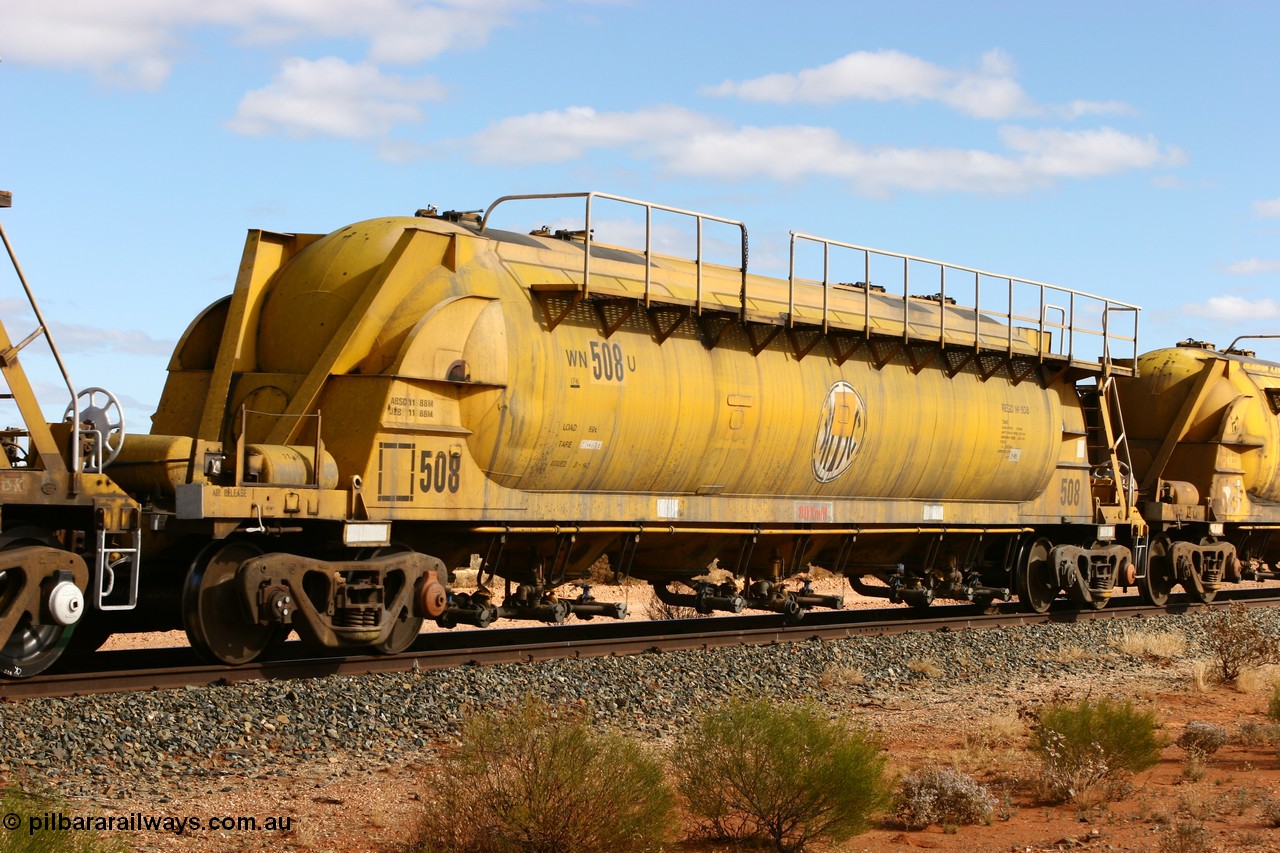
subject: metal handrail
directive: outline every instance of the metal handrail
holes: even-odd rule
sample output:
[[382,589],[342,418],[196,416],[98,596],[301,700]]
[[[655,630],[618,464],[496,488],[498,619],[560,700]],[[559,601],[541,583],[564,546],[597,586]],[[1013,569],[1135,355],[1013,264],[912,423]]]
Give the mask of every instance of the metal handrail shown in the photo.
[[[899,253],[799,232],[791,232],[788,288],[788,325],[794,325],[797,286],[807,283],[796,276],[797,246],[805,241],[822,246],[822,327],[825,332],[830,326],[831,248],[835,247],[863,254],[864,286],[863,333],[871,334],[871,261],[873,256],[902,262],[902,290],[900,294],[903,300],[902,318],[904,339],[909,338],[911,263],[932,266],[939,270],[939,304],[938,343],[946,345],[947,325],[948,271],[973,277],[973,306],[956,304],[956,309],[967,309],[975,312],[972,330],[974,347],[979,346],[982,338],[981,323],[983,317],[1004,322],[1007,327],[1006,347],[1013,352],[1015,324],[1024,323],[1037,330],[1036,352],[1041,357],[1055,354],[1051,339],[1057,334],[1059,354],[1071,361],[1076,360],[1077,336],[1102,338],[1102,351],[1097,363],[1110,367],[1116,345],[1124,345],[1132,359],[1137,357],[1138,321],[1139,306],[1121,302],[1080,290],[923,257]],[[983,278],[1005,283],[1007,292],[1004,310],[982,308]],[[1033,288],[1039,303],[1038,315],[1020,313],[1016,308],[1018,288]],[[1096,306],[1101,312],[1101,329],[1090,326],[1077,309],[1080,304]],[[1122,333],[1113,328],[1111,313],[1133,313],[1132,329]],[[1049,320],[1049,311],[1060,312],[1061,323]],[[1046,330],[1049,334],[1048,346],[1044,340]]]
[[652,214],[654,210],[695,218],[696,223],[696,255],[694,259],[696,280],[695,311],[702,314],[703,275],[703,222],[709,221],[737,227],[741,233],[741,252],[739,268],[742,276],[741,305],[744,314],[746,309],[746,272],[748,252],[746,226],[741,221],[601,192],[590,191],[563,193],[511,195],[503,196],[492,202],[481,217],[479,231],[484,231],[495,208],[504,202],[516,200],[548,200],[572,198],[585,198],[584,253],[584,264],[581,294],[584,299],[590,295],[591,248],[593,231],[591,220],[593,200],[600,199],[638,206],[645,209],[645,243],[644,247],[645,267],[644,303],[647,308],[651,302],[652,272]]
[[[1015,353],[1016,325],[1023,324],[1038,332],[1034,349],[1041,358],[1052,356],[1076,361],[1078,345],[1086,338],[1101,338],[1101,353],[1097,362],[1109,370],[1116,347],[1122,347],[1136,361],[1139,307],[1079,290],[922,257],[888,251],[800,232],[791,232],[786,325],[796,325],[796,286],[804,282],[796,276],[797,245],[806,241],[822,245],[822,275],[821,328],[829,333],[833,315],[831,295],[831,251],[833,247],[863,253],[864,285],[867,293],[862,312],[863,334],[872,334],[871,294],[871,265],[873,256],[902,262],[902,333],[904,341],[911,340],[911,265],[919,263],[939,270],[937,342],[946,347],[948,334],[960,331],[947,322],[956,315],[947,310],[948,273],[958,273],[973,280],[973,306],[956,305],[956,309],[973,311],[972,335],[974,348],[983,348],[983,320],[1005,323],[1003,347],[1011,356]],[[655,210],[694,218],[696,231],[694,311],[703,312],[703,222],[714,222],[739,228],[742,241],[739,269],[741,275],[740,310],[745,320],[749,301],[747,287],[747,229],[741,221],[601,192],[582,192],[510,195],[498,198],[483,212],[478,229],[485,232],[495,208],[510,200],[585,199],[584,259],[579,299],[592,295],[592,209],[596,199],[643,207],[645,214],[645,234],[643,251],[645,262],[643,301],[646,308],[653,302],[653,214]],[[984,279],[993,279],[1005,289],[1004,310],[982,308]],[[1133,313],[1132,329],[1122,334],[1110,320],[1113,312]],[[1021,298],[1024,304],[1040,303],[1034,315],[1017,310]],[[1090,325],[1085,316],[1101,313],[1101,329]],[[1049,318],[1054,311],[1062,318],[1057,323]],[[1034,300],[1024,289],[1034,289]]]

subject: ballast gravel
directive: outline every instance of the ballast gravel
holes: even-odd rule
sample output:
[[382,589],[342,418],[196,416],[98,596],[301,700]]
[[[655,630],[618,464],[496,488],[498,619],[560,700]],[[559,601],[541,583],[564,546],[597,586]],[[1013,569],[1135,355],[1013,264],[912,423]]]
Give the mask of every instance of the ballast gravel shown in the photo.
[[[958,719],[971,716],[972,701],[984,695],[984,685],[1027,684],[1066,674],[1083,677],[1149,668],[1152,663],[1120,654],[1115,645],[1125,632],[1173,632],[1187,637],[1186,660],[1204,657],[1204,618],[1170,616],[1137,620],[1097,621],[997,629],[908,633],[890,636],[522,664],[463,667],[440,671],[273,682],[0,703],[0,779],[46,787],[65,797],[98,800],[145,796],[164,803],[171,792],[224,791],[229,780],[291,775],[302,767],[353,763],[365,769],[430,762],[437,749],[458,739],[464,721],[477,711],[510,705],[529,695],[590,710],[597,721],[658,741],[675,737],[708,708],[734,697],[770,697],[783,701],[814,701],[837,713],[856,713],[859,706],[910,710],[912,697],[927,680],[931,697],[945,683],[955,698]],[[1280,612],[1261,608],[1253,611],[1263,629],[1280,634]]]

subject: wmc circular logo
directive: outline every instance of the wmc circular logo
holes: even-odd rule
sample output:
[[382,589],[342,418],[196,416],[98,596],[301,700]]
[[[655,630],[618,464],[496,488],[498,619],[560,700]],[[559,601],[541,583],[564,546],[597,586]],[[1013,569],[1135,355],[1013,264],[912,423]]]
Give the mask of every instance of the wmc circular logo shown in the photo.
[[816,441],[813,453],[813,469],[816,479],[823,484],[837,478],[849,468],[862,442],[865,423],[865,407],[861,397],[848,382],[841,380],[832,385],[827,395],[820,415]]

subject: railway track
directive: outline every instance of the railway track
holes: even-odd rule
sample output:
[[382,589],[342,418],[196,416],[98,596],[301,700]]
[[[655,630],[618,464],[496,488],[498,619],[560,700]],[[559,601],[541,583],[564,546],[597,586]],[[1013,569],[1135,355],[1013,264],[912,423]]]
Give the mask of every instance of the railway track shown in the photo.
[[1137,596],[1115,599],[1103,610],[1079,610],[1064,606],[1042,614],[1025,613],[1008,603],[981,613],[970,605],[936,605],[925,611],[899,607],[876,609],[809,612],[799,624],[788,625],[777,615],[726,616],[708,619],[598,623],[425,633],[406,651],[400,654],[338,657],[307,657],[300,642],[287,642],[257,662],[235,667],[202,663],[189,648],[141,649],[99,652],[82,660],[75,671],[54,671],[22,680],[0,682],[0,701],[17,701],[25,699],[178,688],[219,684],[427,670],[463,666],[635,654],[741,645],[760,645],[904,633],[910,631],[949,631],[1099,620],[1130,619],[1205,611],[1239,602],[1251,607],[1276,606],[1280,601],[1275,588],[1224,592],[1211,604],[1178,600],[1159,607],[1144,605]]

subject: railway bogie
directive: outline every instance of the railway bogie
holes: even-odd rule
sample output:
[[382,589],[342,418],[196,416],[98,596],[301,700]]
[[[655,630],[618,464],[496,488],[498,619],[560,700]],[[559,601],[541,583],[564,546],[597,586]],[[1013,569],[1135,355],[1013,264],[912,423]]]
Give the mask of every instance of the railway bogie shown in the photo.
[[[1275,563],[1276,401],[1266,393],[1212,391],[1216,376],[1280,385],[1280,368],[1253,361],[1195,381],[1210,403],[1182,402],[1183,381],[1146,391],[1146,362],[1137,358],[1135,306],[1063,288],[797,233],[788,277],[772,278],[746,271],[746,229],[734,221],[595,193],[552,197],[585,201],[585,228],[570,232],[498,232],[489,222],[498,204],[549,197],[503,198],[482,215],[429,212],[360,222],[324,236],[250,231],[234,291],[198,315],[177,344],[151,434],[122,436],[106,407],[89,406],[104,425],[69,444],[115,458],[99,463],[91,523],[65,521],[86,505],[83,477],[39,508],[57,553],[85,554],[85,572],[70,570],[75,590],[132,589],[127,610],[91,609],[94,633],[181,627],[202,656],[235,665],[252,659],[293,631],[313,648],[391,653],[410,645],[425,622],[484,627],[502,619],[541,622],[626,616],[626,604],[596,600],[586,580],[604,557],[617,577],[649,581],[661,601],[705,613],[759,611],[795,620],[814,607],[842,608],[843,596],[816,593],[806,580],[815,565],[847,578],[854,591],[921,608],[943,599],[988,604],[1013,598],[1040,613],[1060,602],[1097,609],[1126,587],[1162,603],[1177,584],[1206,601],[1225,583],[1270,576]],[[593,204],[685,218],[699,235],[707,223],[742,231],[739,264],[658,255],[649,230],[640,248],[595,243]],[[838,282],[825,264],[831,253],[850,253],[864,271],[860,281]],[[794,272],[805,245],[823,253],[821,276],[805,278]],[[459,586],[448,569],[478,560],[477,581]],[[1181,438],[1172,446],[1150,446],[1172,418]],[[1190,408],[1217,411],[1222,428],[1205,429]],[[22,514],[4,501],[4,531]],[[1152,407],[1145,394],[1179,397]]]

